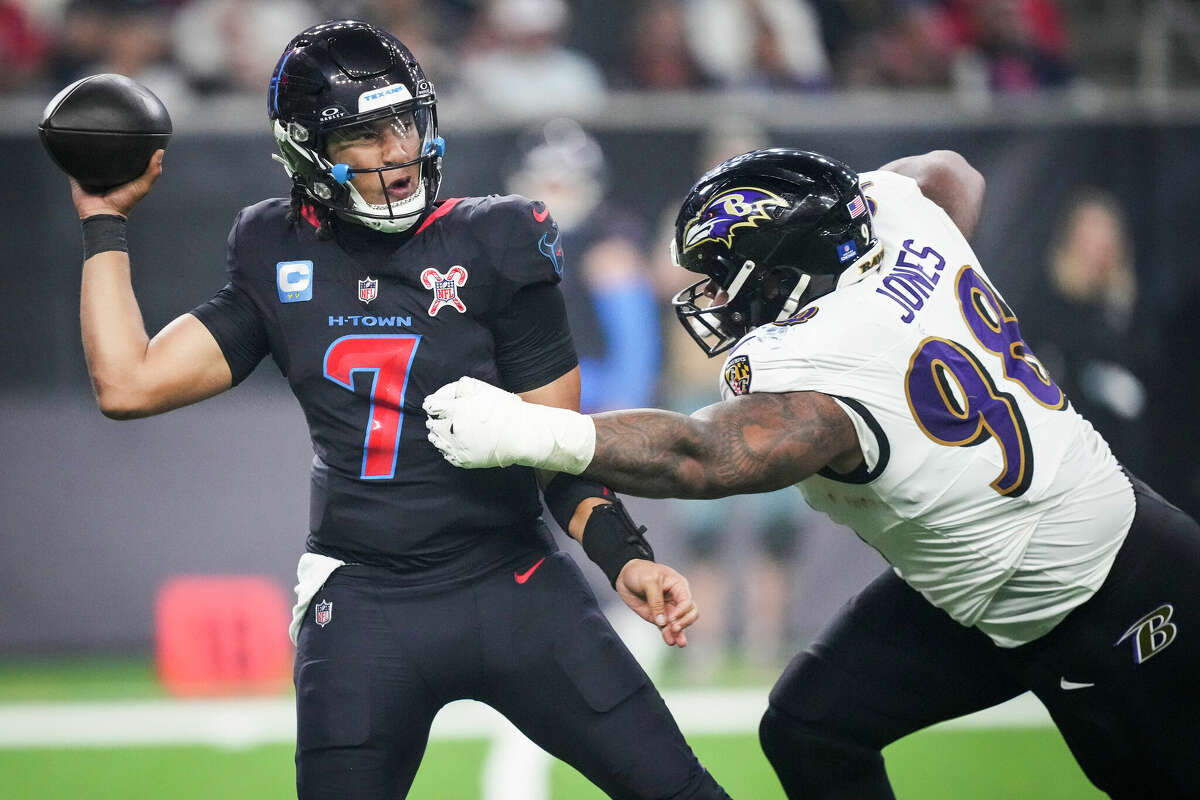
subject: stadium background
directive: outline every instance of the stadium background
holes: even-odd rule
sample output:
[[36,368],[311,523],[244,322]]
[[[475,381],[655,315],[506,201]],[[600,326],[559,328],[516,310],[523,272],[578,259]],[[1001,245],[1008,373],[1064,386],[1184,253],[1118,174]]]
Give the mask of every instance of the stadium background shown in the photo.
[[[122,423],[105,420],[93,406],[78,338],[78,230],[64,180],[43,154],[33,131],[46,100],[70,77],[132,64],[102,50],[70,60],[72,16],[98,9],[125,29],[144,25],[161,46],[136,75],[166,98],[176,125],[164,177],[133,219],[134,282],[151,332],[223,285],[224,237],[238,207],[288,189],[264,123],[261,78],[200,72],[183,54],[175,25],[205,4],[248,15],[275,9],[279,18],[250,41],[269,62],[307,14],[323,19],[319,3],[85,2],[0,2],[0,61],[6,68],[0,141],[5,157],[0,370],[0,449],[7,460],[0,486],[0,562],[6,565],[0,614],[0,795],[8,797],[180,796],[205,762],[202,796],[288,796],[287,693],[257,716],[277,723],[259,731],[254,705],[207,710],[227,720],[214,735],[172,738],[152,705],[166,694],[154,679],[154,600],[166,580],[177,575],[257,574],[288,590],[307,522],[308,447],[302,416],[272,364],[264,364],[238,391],[162,418]],[[600,143],[608,176],[605,206],[644,222],[646,264],[662,259],[660,221],[698,173],[714,129],[732,122],[755,132],[756,144],[798,146],[829,153],[861,169],[932,148],[958,149],[989,179],[984,218],[972,243],[992,277],[1026,323],[1025,307],[1039,308],[1049,249],[1067,206],[1084,186],[1106,190],[1122,203],[1139,288],[1127,336],[1146,343],[1132,369],[1145,389],[1133,440],[1119,456],[1193,511],[1189,418],[1177,401],[1196,390],[1188,330],[1196,287],[1200,98],[1195,92],[1194,5],[1180,2],[997,2],[1035,14],[1046,5],[1060,13],[1065,77],[1016,86],[988,80],[989,48],[946,37],[947,71],[907,82],[881,70],[863,80],[852,67],[870,49],[836,48],[838,13],[868,5],[884,9],[853,34],[866,41],[914,13],[949,14],[967,3],[766,2],[810,8],[825,24],[826,70],[724,82],[710,75],[665,88],[638,83],[631,53],[645,7],[669,6],[694,15],[742,2],[557,3],[552,0],[357,4],[363,16],[409,13],[431,55],[416,51],[439,85],[441,127],[448,146],[442,197],[502,191],[523,137],[546,118],[572,116]],[[1027,704],[991,729],[953,728],[912,744],[895,758],[914,777],[897,782],[902,797],[933,797],[937,782],[955,796],[1052,798],[1092,797],[1056,735]],[[700,673],[637,641],[635,649],[666,685],[700,752],[736,796],[777,796],[753,740],[754,703],[762,704],[779,652],[739,657],[736,630],[728,664]],[[551,39],[596,66],[606,86],[583,101],[546,94],[533,109],[472,92],[467,55],[502,49],[506,18],[538,26],[562,11]],[[787,649],[795,649],[883,564],[851,534],[803,517],[804,545],[788,567]],[[489,718],[464,711],[461,736],[446,722],[414,797],[497,797],[493,752],[521,752]],[[686,524],[704,511],[634,500],[662,558],[687,570]],[[512,758],[549,798],[591,797],[566,773]],[[728,627],[736,629],[748,569],[739,560]],[[628,374],[658,400],[671,391],[655,374]],[[738,795],[727,770],[766,775]],[[1010,789],[1034,751],[1047,754],[1046,774],[1032,769]],[[749,502],[736,508],[730,527],[761,513]],[[976,736],[1000,736],[974,745],[981,758],[956,753]],[[1032,320],[1044,330],[1076,324],[1066,318]],[[705,703],[736,702],[740,712],[705,711]],[[48,773],[73,776],[77,783],[48,782]],[[941,778],[932,784],[915,783],[932,768]],[[120,719],[145,733],[121,734]]]

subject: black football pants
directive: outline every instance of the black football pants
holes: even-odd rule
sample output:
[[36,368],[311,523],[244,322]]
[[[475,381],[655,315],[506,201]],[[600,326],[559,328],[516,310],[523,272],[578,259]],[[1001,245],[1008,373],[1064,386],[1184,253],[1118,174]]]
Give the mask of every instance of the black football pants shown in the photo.
[[[471,697],[495,708],[538,745],[574,767],[613,798],[678,800],[727,797],[696,759],[652,683],[610,627],[574,561],[562,552],[524,556],[480,577],[442,586],[411,586],[393,573],[377,567],[347,566],[335,572],[314,599],[300,630],[295,675],[298,708],[297,783],[300,800],[376,800],[405,797],[420,763],[435,713],[450,701]],[[530,570],[544,554],[546,559],[519,584],[516,577]],[[328,613],[326,624],[318,625],[316,611]]]
[[1103,587],[1049,633],[1029,644],[1013,649],[998,648],[979,630],[962,627],[888,570],[848,603],[812,645],[793,660],[772,690],[769,710],[760,729],[761,741],[790,798],[813,800],[847,797],[863,800],[892,797],[878,751],[915,730],[988,707],[1030,690],[1044,703],[1089,780],[1115,798],[1135,800],[1196,797],[1200,754],[1200,526],[1135,479],[1137,510],[1132,528]]

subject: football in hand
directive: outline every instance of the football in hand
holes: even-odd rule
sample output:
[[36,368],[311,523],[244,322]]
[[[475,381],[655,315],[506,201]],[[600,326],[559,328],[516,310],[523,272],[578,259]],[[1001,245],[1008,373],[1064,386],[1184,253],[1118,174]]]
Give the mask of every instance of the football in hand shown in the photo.
[[144,172],[154,151],[166,147],[172,132],[172,123],[164,104],[151,91],[128,77],[117,74],[99,74],[80,79],[60,91],[48,104],[38,128],[42,142],[53,161],[91,193],[100,193],[136,178]]

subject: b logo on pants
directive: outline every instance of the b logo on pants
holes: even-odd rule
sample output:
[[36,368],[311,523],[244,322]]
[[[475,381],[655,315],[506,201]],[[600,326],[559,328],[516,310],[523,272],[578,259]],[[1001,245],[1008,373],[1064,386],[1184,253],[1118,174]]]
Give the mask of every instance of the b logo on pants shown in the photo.
[[1170,622],[1174,608],[1169,604],[1164,604],[1134,623],[1115,643],[1114,647],[1132,636],[1135,662],[1140,664],[1167,648],[1175,639],[1177,632],[1176,626]]

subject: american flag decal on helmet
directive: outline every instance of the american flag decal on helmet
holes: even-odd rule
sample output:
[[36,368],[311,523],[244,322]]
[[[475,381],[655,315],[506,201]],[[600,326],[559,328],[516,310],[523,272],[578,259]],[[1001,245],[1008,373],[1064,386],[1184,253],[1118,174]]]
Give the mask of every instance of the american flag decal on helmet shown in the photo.
[[852,219],[856,218],[864,213],[867,209],[861,195],[856,195],[847,205],[847,209]]

